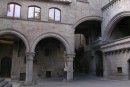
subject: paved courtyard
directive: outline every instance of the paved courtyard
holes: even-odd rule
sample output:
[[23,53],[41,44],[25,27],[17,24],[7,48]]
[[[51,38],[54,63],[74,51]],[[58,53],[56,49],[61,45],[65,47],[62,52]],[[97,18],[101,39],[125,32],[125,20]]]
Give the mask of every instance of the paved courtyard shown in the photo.
[[[130,87],[130,81],[125,81],[113,80],[109,80],[101,78],[90,76],[83,76],[85,77],[80,77],[76,78],[73,82],[67,82],[60,80],[43,80],[39,81],[39,83],[37,85],[33,86],[27,86],[30,87]],[[18,83],[14,82],[13,87],[20,87],[19,84],[21,83],[16,82]]]

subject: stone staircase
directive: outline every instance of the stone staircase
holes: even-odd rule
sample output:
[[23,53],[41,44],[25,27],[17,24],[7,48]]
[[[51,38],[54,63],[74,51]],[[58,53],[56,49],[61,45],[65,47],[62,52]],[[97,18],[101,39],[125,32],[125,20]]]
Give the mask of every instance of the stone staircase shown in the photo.
[[12,87],[12,84],[10,82],[6,81],[2,78],[0,78],[0,87]]

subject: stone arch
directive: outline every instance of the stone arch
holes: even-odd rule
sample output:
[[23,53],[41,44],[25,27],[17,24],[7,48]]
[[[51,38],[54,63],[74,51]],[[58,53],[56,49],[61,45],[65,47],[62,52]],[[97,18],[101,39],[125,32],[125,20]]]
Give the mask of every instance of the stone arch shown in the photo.
[[31,52],[35,52],[35,48],[39,41],[45,38],[52,37],[57,39],[63,43],[65,47],[67,53],[70,53],[70,50],[68,42],[64,37],[56,33],[48,32],[50,33],[45,33],[37,37],[33,43],[31,48]]
[[128,16],[130,16],[130,12],[126,11],[127,12],[121,12],[116,15],[112,18],[111,19],[107,25],[105,29],[105,31],[103,35],[104,38],[102,39],[105,41],[107,41],[110,37],[114,28],[119,21],[124,18]]
[[87,16],[85,17],[84,17],[80,19],[75,23],[74,22],[73,29],[74,29],[81,23],[88,20],[97,20],[102,21],[102,17],[98,16]]
[[4,30],[0,30],[0,35],[8,34],[12,34],[18,36],[21,40],[22,38],[22,40],[24,43],[26,48],[26,52],[29,52],[30,48],[29,42],[27,38],[26,39],[26,35],[25,37],[21,32],[11,29],[2,29]]

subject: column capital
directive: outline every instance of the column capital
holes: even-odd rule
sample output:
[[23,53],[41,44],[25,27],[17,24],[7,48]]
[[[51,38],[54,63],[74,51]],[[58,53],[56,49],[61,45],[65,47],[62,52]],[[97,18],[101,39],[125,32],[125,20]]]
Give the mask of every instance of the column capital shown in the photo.
[[35,56],[35,52],[26,52],[26,56]]
[[26,52],[26,60],[29,61],[33,61],[33,57],[35,56],[35,52]]
[[75,53],[68,53],[66,54],[68,58],[74,58],[75,57]]

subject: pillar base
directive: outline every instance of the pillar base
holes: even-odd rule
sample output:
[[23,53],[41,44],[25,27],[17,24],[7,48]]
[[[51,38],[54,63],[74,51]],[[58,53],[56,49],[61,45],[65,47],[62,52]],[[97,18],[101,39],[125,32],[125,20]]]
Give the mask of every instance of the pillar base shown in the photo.
[[31,82],[25,82],[21,83],[21,86],[33,86],[37,84],[37,82],[33,82],[35,81]]
[[67,80],[67,82],[72,82],[73,80],[74,79],[71,79]]

